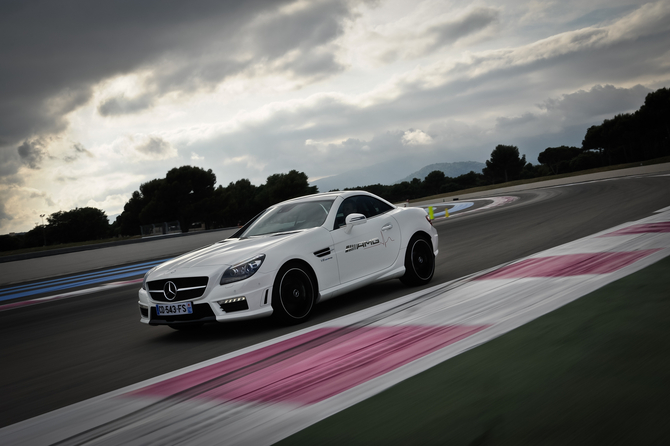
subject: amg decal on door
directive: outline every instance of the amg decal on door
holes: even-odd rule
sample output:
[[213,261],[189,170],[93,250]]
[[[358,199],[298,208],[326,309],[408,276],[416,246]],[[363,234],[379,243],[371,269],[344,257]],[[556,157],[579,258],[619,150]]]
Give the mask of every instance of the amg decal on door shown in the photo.
[[346,246],[345,253],[353,251],[359,249],[365,249],[376,246],[380,244],[380,240],[377,238],[363,242]]

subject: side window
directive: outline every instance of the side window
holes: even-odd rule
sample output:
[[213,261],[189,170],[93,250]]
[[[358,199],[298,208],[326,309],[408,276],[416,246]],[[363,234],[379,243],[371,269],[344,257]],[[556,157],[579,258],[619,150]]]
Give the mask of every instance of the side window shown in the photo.
[[334,229],[337,229],[345,225],[345,220],[348,215],[352,213],[361,213],[358,204],[357,199],[361,197],[349,197],[343,201],[338,210],[335,221]]
[[375,198],[367,196],[358,196],[345,199],[340,206],[336,215],[334,229],[337,229],[345,225],[346,216],[352,213],[359,213],[365,215],[366,218],[371,218],[377,215],[387,212],[393,208],[389,205]]
[[367,196],[359,197],[359,207],[364,208],[361,212],[368,218],[387,212],[393,208],[391,206],[375,198]]

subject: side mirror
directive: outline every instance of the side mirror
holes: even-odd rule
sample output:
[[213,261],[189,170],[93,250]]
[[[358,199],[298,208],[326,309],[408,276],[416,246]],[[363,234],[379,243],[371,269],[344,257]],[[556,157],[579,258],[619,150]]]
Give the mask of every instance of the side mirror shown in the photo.
[[360,225],[366,223],[367,219],[363,214],[356,213],[352,213],[347,216],[345,220],[346,225],[344,229],[345,233],[349,234],[354,226]]

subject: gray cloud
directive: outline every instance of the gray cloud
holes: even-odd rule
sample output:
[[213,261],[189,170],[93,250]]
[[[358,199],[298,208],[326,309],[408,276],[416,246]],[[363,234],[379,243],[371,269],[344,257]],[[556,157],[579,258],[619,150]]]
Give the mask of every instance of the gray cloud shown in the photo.
[[[253,58],[242,60],[232,59],[229,54],[213,54],[207,53],[200,56],[179,56],[167,63],[161,64],[157,67],[155,74],[146,81],[147,89],[151,91],[153,96],[157,97],[169,92],[178,90],[187,93],[202,89],[210,89],[214,87],[221,81],[229,76],[251,69]],[[148,100],[147,105],[152,102]]]
[[[270,0],[245,1],[195,0],[187,4],[176,0],[155,0],[91,2],[83,0],[62,0],[49,2],[4,1],[0,5],[0,97],[0,150],[6,150],[26,139],[60,132],[68,126],[65,115],[90,100],[93,85],[112,76],[129,73],[139,68],[158,67],[156,74],[147,81],[147,93],[136,98],[114,97],[99,103],[99,111],[104,116],[132,113],[151,106],[156,97],[171,91],[190,90],[217,83],[227,76],[248,68],[250,61],[239,56],[252,50],[252,60],[276,59],[293,49],[311,57],[312,63],[297,59],[294,65],[286,65],[297,74],[330,71],[337,72],[340,68],[326,55],[320,59],[311,53],[312,48],[326,44],[342,32],[338,21],[348,16],[346,2],[331,1],[311,4],[293,14],[278,13],[283,4],[290,1]],[[27,159],[34,166],[38,160],[31,151]],[[242,39],[243,31],[253,33]]]
[[345,67],[337,61],[332,53],[317,53],[311,50],[310,52],[287,63],[282,66],[283,68],[291,71],[301,77],[305,77],[322,78],[344,70]]
[[27,141],[20,145],[17,150],[23,164],[32,169],[39,169],[40,165],[46,154],[43,148],[43,142],[38,139],[37,140]]
[[275,58],[283,55],[293,49],[309,50],[326,44],[343,34],[342,19],[350,16],[350,12],[346,4],[340,1],[331,1],[313,2],[295,12],[291,13],[264,16],[253,24],[254,31],[252,35],[258,53],[270,58]]
[[538,117],[533,113],[527,112],[521,116],[515,117],[500,117],[496,118],[496,127],[499,128],[514,127],[537,121]]
[[19,155],[17,150],[0,150],[0,183],[3,183],[3,179],[13,177],[18,171],[21,165],[21,159]]
[[62,159],[67,162],[74,162],[82,156],[86,156],[93,159],[94,155],[83,146],[79,143],[75,143],[72,147],[72,151],[70,155],[67,155]]
[[160,156],[168,154],[172,148],[168,142],[159,137],[150,137],[148,141],[134,149],[146,155],[155,156]]
[[566,23],[566,27],[570,29],[579,28],[600,24],[606,22],[611,22],[611,20],[630,12],[636,8],[636,5],[632,5],[623,5],[600,8],[596,9]]
[[107,99],[98,106],[98,113],[103,116],[109,116],[133,113],[149,108],[153,103],[153,99],[150,95],[146,94],[135,98],[128,99],[123,95]]
[[34,191],[29,194],[29,198],[39,198],[43,199],[48,206],[54,206],[55,204],[51,197],[47,192],[41,191]]
[[619,113],[631,112],[639,108],[647,95],[651,90],[641,85],[637,85],[629,89],[625,88],[618,88],[612,85],[596,85],[587,91],[582,90],[572,93],[562,95],[558,98],[549,99],[540,104],[539,107],[549,112],[559,114],[573,122],[582,122],[586,119],[595,119],[609,117]]
[[445,23],[430,28],[427,33],[434,36],[435,40],[428,50],[432,51],[455,42],[467,36],[472,35],[484,29],[497,22],[500,14],[496,9],[479,7],[471,11],[459,20]]
[[[3,199],[1,200],[0,201],[0,224],[6,222],[13,220],[14,218],[11,214],[7,212],[4,199]],[[3,195],[1,191],[0,192],[0,197]]]
[[64,183],[73,182],[77,180],[79,178],[73,177],[59,176],[54,178],[55,181],[60,183]]

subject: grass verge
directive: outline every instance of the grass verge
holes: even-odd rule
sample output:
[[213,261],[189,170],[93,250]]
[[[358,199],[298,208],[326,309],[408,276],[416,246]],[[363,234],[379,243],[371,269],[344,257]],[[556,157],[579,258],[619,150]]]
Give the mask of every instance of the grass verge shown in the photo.
[[670,444],[670,282],[670,256],[643,270],[624,278],[477,348],[464,353],[283,440],[280,445],[307,444],[338,444],[357,445],[384,444],[517,445]]

